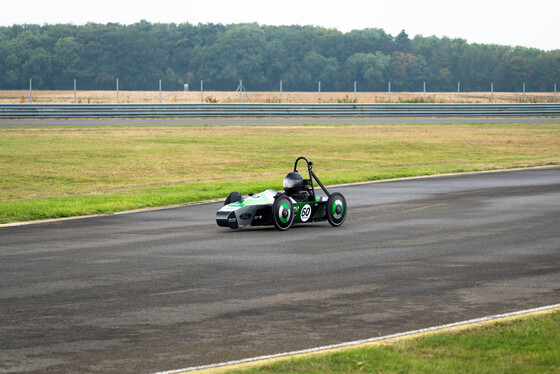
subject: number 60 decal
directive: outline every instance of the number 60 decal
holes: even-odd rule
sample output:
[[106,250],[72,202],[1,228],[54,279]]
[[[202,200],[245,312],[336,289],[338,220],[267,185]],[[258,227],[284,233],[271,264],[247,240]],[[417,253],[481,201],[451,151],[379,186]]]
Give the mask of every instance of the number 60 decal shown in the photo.
[[311,210],[312,212],[311,206],[308,204],[306,204],[301,210],[300,218],[302,222],[304,222],[308,221],[311,215]]

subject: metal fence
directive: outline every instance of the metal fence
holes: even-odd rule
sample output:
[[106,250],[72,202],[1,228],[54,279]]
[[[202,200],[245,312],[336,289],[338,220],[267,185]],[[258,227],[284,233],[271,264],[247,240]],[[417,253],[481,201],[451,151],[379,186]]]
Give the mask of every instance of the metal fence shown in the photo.
[[0,104],[0,119],[34,118],[38,119],[55,118],[147,118],[210,117],[448,117],[549,116],[560,116],[560,103],[532,104],[525,103],[503,104],[441,104],[423,103],[415,104],[395,103],[373,104],[240,104],[212,104]]

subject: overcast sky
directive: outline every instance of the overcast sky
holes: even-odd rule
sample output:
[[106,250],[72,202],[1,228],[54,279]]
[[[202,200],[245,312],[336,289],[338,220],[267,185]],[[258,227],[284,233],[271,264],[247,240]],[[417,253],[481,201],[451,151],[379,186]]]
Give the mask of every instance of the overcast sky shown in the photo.
[[415,35],[460,37],[471,43],[491,43],[516,46],[534,47],[546,50],[560,49],[560,0],[468,0],[384,0],[380,1],[350,0],[285,0],[277,1],[255,0],[149,0],[90,0],[86,1],[72,0],[11,0],[1,2],[0,25],[60,23],[83,24],[88,22],[132,24],[143,19],[151,22],[198,23],[230,23],[253,22],[269,25],[312,25],[335,28],[343,32],[366,28],[381,28],[395,36],[404,28],[411,38]]

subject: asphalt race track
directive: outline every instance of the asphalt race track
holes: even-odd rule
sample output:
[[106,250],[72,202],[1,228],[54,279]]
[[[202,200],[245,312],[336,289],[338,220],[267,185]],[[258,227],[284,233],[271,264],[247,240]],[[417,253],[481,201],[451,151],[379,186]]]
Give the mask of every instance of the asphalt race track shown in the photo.
[[560,167],[428,178],[368,184],[336,188],[348,199],[349,215],[343,227],[333,228],[326,222],[299,226],[282,233],[272,228],[256,228],[237,231],[218,227],[213,219],[221,203],[0,228],[0,372],[123,372],[146,373],[338,343],[552,304],[560,303]]

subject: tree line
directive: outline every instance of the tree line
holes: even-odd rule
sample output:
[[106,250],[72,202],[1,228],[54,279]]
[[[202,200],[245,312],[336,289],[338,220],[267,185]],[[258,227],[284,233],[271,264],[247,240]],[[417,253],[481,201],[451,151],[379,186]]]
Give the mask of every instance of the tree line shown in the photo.
[[202,79],[206,90],[234,90],[241,79],[249,91],[277,91],[281,79],[285,91],[315,91],[319,80],[323,91],[352,91],[355,80],[359,91],[386,91],[389,80],[393,91],[421,91],[425,81],[430,91],[454,91],[460,81],[462,91],[488,91],[492,82],[496,91],[519,91],[525,82],[529,91],[552,91],[555,83],[560,83],[560,50],[545,51],[532,48],[470,43],[463,39],[418,35],[410,38],[404,30],[395,37],[378,28],[355,30],[345,33],[333,29],[310,26],[270,26],[254,24],[197,24],[153,23],[142,21],[131,25],[90,23],[83,25],[60,24],[52,25],[16,25],[0,28],[0,89],[24,89],[32,78],[34,89],[68,90],[73,88],[73,79],[77,79],[79,90],[114,89],[117,77],[121,90],[157,90],[160,78],[165,90],[182,90],[184,83],[197,90]]

